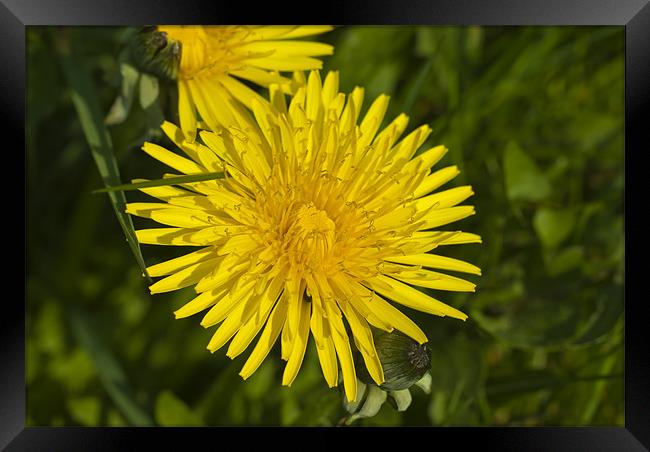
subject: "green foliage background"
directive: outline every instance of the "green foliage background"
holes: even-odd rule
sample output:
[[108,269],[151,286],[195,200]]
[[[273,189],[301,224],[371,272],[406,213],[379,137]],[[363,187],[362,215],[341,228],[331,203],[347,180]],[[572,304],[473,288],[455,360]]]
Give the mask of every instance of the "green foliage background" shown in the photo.
[[[325,58],[325,68],[339,70],[343,91],[348,92],[356,85],[366,86],[366,101],[383,92],[391,96],[388,120],[403,110],[411,117],[409,130],[428,122],[434,129],[428,144],[445,144],[451,151],[439,165],[457,164],[463,173],[448,185],[472,184],[477,214],[456,226],[482,235],[484,244],[449,247],[448,255],[475,263],[483,269],[476,294],[439,293],[438,297],[470,314],[467,323],[409,312],[428,334],[433,352],[433,394],[413,390],[414,404],[403,414],[386,404],[377,416],[357,423],[363,425],[623,425],[623,299],[624,267],[623,205],[624,27],[342,27],[317,38],[335,46],[335,55]],[[120,51],[132,28],[29,28],[27,35],[28,67],[27,142],[27,425],[336,425],[343,415],[341,392],[326,388],[311,342],[303,367],[291,389],[280,386],[282,368],[278,353],[273,353],[247,383],[237,375],[246,357],[231,362],[221,351],[211,355],[205,348],[213,331],[200,328],[197,319],[174,320],[172,312],[191,298],[192,289],[152,297],[106,195],[90,194],[104,185],[86,139],[90,129],[98,141],[95,152],[114,151],[123,182],[137,177],[160,178],[164,169],[138,149],[144,140],[163,141],[157,126],[162,116],[174,120],[174,87],[132,74],[119,63]],[[121,105],[112,108],[113,124],[105,127],[76,112],[87,100],[105,117],[122,91]],[[141,250],[148,265],[183,253],[178,248],[146,246]],[[86,75],[92,98],[74,97],[79,81]],[[130,191],[127,200],[141,199]]]

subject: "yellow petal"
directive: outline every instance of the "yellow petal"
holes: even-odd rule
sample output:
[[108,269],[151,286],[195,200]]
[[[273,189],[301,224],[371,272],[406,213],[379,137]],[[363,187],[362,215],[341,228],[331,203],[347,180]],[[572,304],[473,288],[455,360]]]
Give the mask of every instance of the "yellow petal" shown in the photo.
[[338,96],[339,78],[339,71],[329,71],[325,79],[321,93],[323,105],[325,108],[329,108],[330,103]]
[[280,84],[271,84],[269,87],[269,98],[272,104],[277,110],[281,114],[285,115],[288,113],[285,96]]
[[[187,196],[175,197],[168,200],[168,203],[173,206],[183,207],[194,210],[213,211],[214,214],[215,204],[211,203],[208,196],[202,195],[189,195]],[[228,224],[229,222],[227,218],[221,217],[216,218],[213,220],[221,224]]]
[[252,236],[247,234],[238,235],[232,236],[227,239],[226,243],[217,249],[217,255],[224,255],[229,254],[236,251],[241,254],[250,252],[260,246],[260,244],[252,238]]
[[417,310],[440,316],[449,316],[466,321],[467,315],[458,310],[443,303],[427,295],[412,287],[388,277],[381,275],[369,279],[364,282],[373,290],[387,297],[396,302]]
[[212,258],[187,267],[163,279],[158,281],[149,287],[151,294],[167,292],[175,290],[192,285],[199,281],[202,277],[211,272],[221,259],[219,258]]
[[277,119],[267,102],[263,103],[257,101],[254,98],[251,103],[251,107],[256,120],[264,136],[271,147],[275,147],[275,149],[281,149],[281,146],[279,133],[279,129],[276,125]]
[[295,71],[315,69],[320,69],[322,66],[322,62],[315,58],[300,56],[276,56],[273,55],[255,59],[250,59],[246,62],[251,66],[269,70],[286,71]]
[[309,336],[310,318],[311,304],[301,300],[300,307],[300,320],[299,325],[293,339],[293,345],[291,348],[291,354],[284,369],[282,384],[287,386],[291,386],[301,366],[306,348]]
[[282,359],[287,360],[290,358],[293,347],[295,343],[294,339],[299,327],[302,310],[301,307],[303,302],[303,292],[299,290],[299,283],[297,279],[291,277],[286,283],[285,296],[285,300],[288,304],[287,321],[284,327],[282,337]]
[[219,236],[218,232],[223,231],[224,227],[221,226],[217,227],[213,227],[201,230],[197,230],[182,228],[164,228],[144,229],[135,231],[139,243],[144,244],[171,245],[176,246],[204,246],[222,243],[225,241],[225,236]]
[[254,100],[261,103],[268,103],[265,99],[257,93],[245,85],[233,78],[228,76],[225,76],[219,79],[220,83],[238,100],[243,103],[246,107],[251,108],[251,102]]
[[410,160],[418,149],[427,139],[431,132],[431,127],[424,125],[417,128],[398,143],[393,149],[391,157],[392,157],[391,162],[386,169],[393,167],[402,159]]
[[273,56],[293,57],[300,56],[314,56],[331,55],[333,52],[333,46],[325,43],[309,41],[280,41],[267,40],[263,41],[258,41],[244,44],[240,50],[258,53],[267,53],[271,52]]
[[391,275],[393,277],[409,284],[422,287],[441,290],[467,292],[475,292],[475,284],[457,277],[450,276],[445,274],[422,269],[418,270],[407,270]]
[[227,357],[234,358],[243,352],[249,345],[265,323],[280,294],[281,290],[283,289],[284,277],[280,276],[275,278],[268,286],[266,290],[261,297],[260,307],[257,313],[252,316],[240,329],[237,334],[233,339],[227,351]]
[[413,254],[415,255],[397,256],[386,257],[385,260],[398,263],[413,265],[418,265],[426,267],[448,270],[481,275],[481,269],[469,263],[448,257],[432,254]]
[[[192,195],[192,192],[187,191],[177,187],[171,186],[160,186],[162,187],[142,188],[138,190],[148,195],[162,200],[167,201],[175,197],[182,197]],[[134,179],[130,182],[134,183],[145,182],[150,181],[147,179]]]
[[169,204],[141,203],[127,203],[126,212],[133,215],[153,219],[159,223],[171,226],[185,228],[204,228],[221,223],[218,218],[203,211],[174,207],[170,208]]
[[275,73],[264,70],[251,67],[244,67],[237,70],[231,70],[229,73],[234,76],[248,80],[262,86],[268,86],[271,84],[278,84],[289,83],[290,80]]
[[178,86],[178,108],[181,128],[189,141],[194,142],[196,135],[196,112],[192,98],[191,92],[185,81],[179,79]]
[[436,209],[451,207],[457,205],[473,195],[474,193],[471,186],[461,186],[436,193],[416,200],[414,204],[419,211],[423,211],[432,207]]
[[396,329],[407,335],[416,341],[421,344],[426,343],[428,340],[424,332],[408,317],[396,308],[375,293],[369,291],[358,283],[354,282],[351,286],[357,295],[360,302],[364,303],[371,312],[385,323],[388,323]]
[[287,310],[287,304],[281,300],[276,305],[272,312],[260,337],[255,347],[239,374],[244,379],[249,378],[257,369],[269,353],[273,345],[276,341],[285,323]]
[[311,330],[315,340],[320,364],[327,383],[330,388],[338,385],[338,366],[334,344],[332,340],[328,322],[323,317],[321,309],[315,302],[312,306]]
[[394,145],[406,128],[408,124],[409,120],[408,116],[402,113],[395,118],[391,123],[378,134],[375,141],[378,142],[385,138],[383,137],[388,137],[388,146],[390,147]]
[[251,29],[251,39],[261,40],[276,39],[288,39],[307,36],[324,33],[333,29],[333,26],[315,25],[304,26],[306,25],[280,26],[273,25],[269,26],[258,26]]
[[355,401],[357,393],[357,381],[353,358],[347,334],[340,334],[339,331],[344,328],[343,324],[337,309],[333,308],[333,303],[325,303],[325,304],[332,333],[332,337],[342,370],[344,387],[345,393],[348,401]]
[[377,354],[375,347],[371,330],[364,318],[359,315],[349,303],[343,302],[338,302],[345,315],[351,328],[355,342],[359,351],[360,351],[366,365],[367,370],[377,385],[384,384],[384,375],[381,363]]
[[424,224],[419,228],[420,230],[429,229],[455,222],[475,214],[474,206],[458,206],[454,207],[444,208],[429,212],[426,216],[422,218]]
[[[195,153],[198,160],[195,161],[211,172],[224,172],[225,163],[219,159],[213,151],[208,147],[197,143],[195,147]],[[205,183],[211,183],[209,181]]]
[[165,120],[161,127],[162,129],[169,138],[195,162],[213,172],[223,171],[223,164],[211,150],[212,149],[195,142],[189,142],[182,130],[175,125]]
[[[199,293],[219,287],[226,284],[231,279],[239,276],[251,267],[249,262],[239,262],[240,260],[237,256],[231,255],[225,259],[217,266],[215,266],[214,271],[207,275],[199,281],[195,287],[196,292]],[[233,261],[237,261],[236,265]]]
[[475,234],[458,231],[429,231],[425,232],[414,232],[411,236],[400,241],[398,247],[403,251],[405,255],[417,254],[432,250],[440,245],[449,245],[475,243],[481,243],[481,237]]
[[250,317],[257,308],[259,304],[259,297],[252,296],[241,302],[229,313],[227,317],[217,330],[211,339],[207,347],[207,349],[213,353],[227,343],[234,335],[237,331]]
[[[224,320],[228,314],[232,311],[234,307],[248,299],[251,295],[254,287],[254,282],[251,281],[240,285],[236,288],[228,293],[227,296],[221,298],[217,304],[211,308],[201,321],[201,325],[205,328],[212,326]],[[225,286],[220,286],[215,289],[203,293],[213,294],[218,293]]]
[[220,288],[200,294],[177,310],[174,313],[176,319],[185,318],[207,309],[218,302],[228,294],[229,287],[218,287]]
[[404,167],[404,171],[408,171],[412,169],[423,168],[430,168],[438,162],[449,150],[443,145],[439,145],[427,150],[423,152],[413,159]]
[[347,278],[340,274],[332,276],[331,280],[332,286],[336,287],[353,307],[357,311],[371,324],[376,327],[389,332],[393,330],[393,324],[391,321],[376,315],[375,311],[369,307],[368,301],[372,298],[371,292],[366,289],[351,278]]
[[440,245],[464,244],[473,243],[482,243],[482,239],[479,235],[471,233],[462,232],[458,232],[445,240],[439,242]]
[[188,266],[202,261],[214,254],[214,247],[207,247],[180,257],[176,258],[147,267],[147,271],[150,276],[154,277],[168,275],[184,268]]
[[196,103],[196,107],[201,117],[213,131],[220,130],[220,127],[228,127],[236,124],[236,120],[228,107],[231,97],[221,84],[212,80],[198,79],[194,79],[189,85]]
[[382,94],[376,98],[376,100],[372,103],[360,125],[361,136],[359,140],[359,146],[363,148],[371,143],[382,122],[388,106],[390,98],[387,96]]
[[313,125],[320,124],[320,120],[322,116],[322,100],[321,96],[322,88],[322,83],[318,71],[311,71],[308,80],[306,98],[306,108],[305,112],[308,119],[312,121]]
[[418,187],[413,195],[417,198],[431,192],[457,176],[460,172],[457,166],[453,165],[439,170],[425,177],[425,178]]
[[158,145],[149,142],[145,142],[142,148],[149,155],[170,167],[175,169],[185,174],[197,174],[206,172],[203,167],[192,161],[178,155]]

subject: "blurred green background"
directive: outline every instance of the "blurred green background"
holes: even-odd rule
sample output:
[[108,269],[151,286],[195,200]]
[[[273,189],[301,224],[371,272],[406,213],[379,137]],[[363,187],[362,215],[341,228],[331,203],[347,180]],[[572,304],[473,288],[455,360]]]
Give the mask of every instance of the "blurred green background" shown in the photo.
[[[439,298],[469,314],[467,323],[407,311],[427,332],[432,350],[433,391],[429,396],[414,388],[411,408],[400,414],[386,403],[377,416],[356,423],[368,425],[624,425],[623,356],[624,27],[473,27],[342,27],[316,38],[335,45],[335,55],[325,58],[325,69],[340,70],[342,90],[347,93],[356,85],[366,86],[366,101],[383,92],[391,96],[388,120],[404,110],[411,118],[408,131],[425,122],[434,128],[428,144],[445,144],[451,151],[438,166],[457,164],[463,173],[447,186],[472,184],[477,214],[453,226],[483,236],[483,244],[449,247],[447,255],[477,263],[484,271],[475,294],[443,293]],[[163,116],[174,121],[174,87],[132,74],[121,63],[121,51],[133,28],[52,28],[28,27],[27,158],[27,425],[335,425],[344,415],[341,392],[325,386],[311,341],[302,369],[291,389],[280,386],[282,365],[276,349],[247,383],[237,375],[248,353],[232,362],[222,350],[212,355],[205,348],[213,331],[202,329],[197,318],[174,320],[172,312],[191,298],[192,289],[151,296],[106,195],[90,193],[103,185],[68,89],[86,75],[103,117],[112,109],[112,125],[105,126],[124,182],[137,177],[160,178],[164,169],[138,149],[144,140],[163,142],[157,126]],[[141,250],[148,265],[183,254],[183,249],[145,245]],[[130,201],[146,198],[127,192]]]

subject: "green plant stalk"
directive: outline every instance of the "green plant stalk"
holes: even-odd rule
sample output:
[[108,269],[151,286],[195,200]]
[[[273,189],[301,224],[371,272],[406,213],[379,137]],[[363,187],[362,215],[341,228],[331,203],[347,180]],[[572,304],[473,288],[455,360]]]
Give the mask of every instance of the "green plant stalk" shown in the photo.
[[[120,178],[118,166],[114,156],[111,138],[103,122],[103,118],[90,75],[83,66],[74,60],[64,36],[60,36],[58,42],[59,58],[70,93],[71,99],[98,169],[106,186],[120,186]],[[123,232],[144,277],[151,283],[135,233],[131,217],[125,213],[126,199],[123,193],[110,192],[109,195],[111,203]]]

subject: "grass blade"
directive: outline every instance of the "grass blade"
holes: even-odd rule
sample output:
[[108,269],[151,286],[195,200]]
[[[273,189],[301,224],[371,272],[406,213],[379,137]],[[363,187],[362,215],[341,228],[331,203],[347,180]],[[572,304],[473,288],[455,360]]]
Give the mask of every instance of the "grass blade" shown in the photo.
[[[75,61],[64,43],[59,44],[59,56],[72,101],[96,164],[106,186],[116,186],[120,185],[119,169],[113,153],[112,141],[103,121],[103,117],[90,75],[84,66]],[[146,266],[137,241],[132,220],[125,212],[126,199],[123,193],[115,192],[110,192],[109,197],[117,218],[144,277],[152,281],[146,270]]]
[[192,175],[180,176],[134,183],[114,186],[107,186],[102,189],[94,190],[93,193],[100,193],[137,190],[143,188],[159,187],[204,181],[213,180],[223,178],[223,172],[211,172],[209,173],[205,173]]

